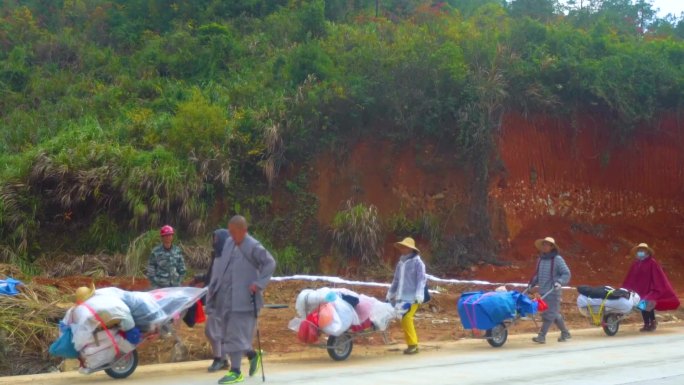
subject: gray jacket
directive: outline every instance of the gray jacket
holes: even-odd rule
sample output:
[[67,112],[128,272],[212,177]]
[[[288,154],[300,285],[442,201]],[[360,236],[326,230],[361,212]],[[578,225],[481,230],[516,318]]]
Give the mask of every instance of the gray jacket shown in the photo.
[[405,255],[401,257],[396,268],[392,284],[387,295],[388,300],[394,302],[405,302],[412,303],[417,302],[422,303],[424,300],[424,292],[427,279],[425,265],[417,253],[412,255]]
[[268,284],[275,270],[276,262],[270,253],[255,239],[248,234],[239,247],[230,237],[226,240],[221,257],[214,259],[207,297],[208,314],[217,313],[227,317],[231,312],[254,312],[251,294],[249,290],[250,285],[256,284],[260,289],[256,296],[256,302],[259,309],[263,306],[263,300],[262,293]]
[[569,268],[564,260],[559,254],[554,255],[542,255],[538,261],[538,267],[536,272],[530,282],[530,287],[539,286],[539,290],[542,295],[554,288],[555,283],[559,283],[564,286],[568,284],[571,277],[571,273]]

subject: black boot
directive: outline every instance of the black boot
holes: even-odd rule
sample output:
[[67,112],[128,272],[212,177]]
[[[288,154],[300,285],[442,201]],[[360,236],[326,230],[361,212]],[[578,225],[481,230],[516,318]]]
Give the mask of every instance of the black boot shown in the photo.
[[214,359],[211,365],[209,366],[208,371],[210,372],[214,372],[222,370],[227,370],[229,367],[227,360],[218,358],[214,358]]
[[563,331],[562,330],[561,335],[558,339],[558,342],[565,342],[571,339],[572,338],[570,332],[568,331]]

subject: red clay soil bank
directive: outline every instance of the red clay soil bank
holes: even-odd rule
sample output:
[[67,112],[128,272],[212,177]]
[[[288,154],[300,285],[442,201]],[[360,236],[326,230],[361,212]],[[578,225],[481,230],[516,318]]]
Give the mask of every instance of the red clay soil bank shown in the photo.
[[[510,277],[526,276],[534,269],[532,240],[548,234],[557,238],[575,273],[574,283],[620,283],[631,261],[626,255],[633,243],[646,242],[654,246],[673,283],[681,292],[684,288],[684,122],[673,115],[663,119],[653,127],[641,128],[634,138],[621,144],[609,136],[609,130],[601,120],[584,117],[574,123],[541,117],[525,119],[517,115],[508,115],[504,121],[503,132],[499,139],[499,152],[507,172],[492,184],[490,196],[503,213],[507,232],[501,235],[505,258],[514,264],[503,274]],[[493,277],[501,277],[502,269],[489,269]],[[486,269],[479,274],[488,275]]]
[[[515,113],[504,117],[501,135],[498,139],[498,155],[504,167],[491,177],[490,197],[493,231],[501,248],[500,258],[511,265],[503,267],[477,266],[456,276],[502,281],[526,281],[534,268],[533,240],[548,235],[556,237],[574,273],[573,284],[620,284],[631,262],[627,254],[633,244],[640,242],[652,244],[677,289],[684,293],[684,117],[667,116],[651,126],[638,128],[634,136],[621,142],[610,134],[616,131],[599,117],[580,116],[573,121],[546,117],[525,118]],[[468,165],[458,161],[458,154],[442,151],[419,139],[410,145],[400,145],[390,141],[360,140],[345,154],[326,153],[319,156],[311,166],[309,190],[319,198],[317,218],[321,225],[328,225],[347,199],[376,205],[383,220],[401,211],[413,218],[426,211],[448,218],[444,227],[451,233],[466,232],[472,175]],[[391,259],[395,254],[390,246],[394,236],[387,235],[386,258]],[[430,245],[421,240],[420,245],[429,259]]]
[[[309,189],[318,199],[319,205],[317,216],[319,223],[329,225],[347,200],[375,205],[381,218],[385,220],[401,212],[410,219],[420,218],[424,213],[439,213],[446,226],[453,231],[465,231],[467,212],[470,201],[469,193],[472,177],[467,167],[457,167],[459,154],[437,151],[433,144],[418,140],[410,144],[403,145],[384,140],[365,140],[357,142],[345,155],[326,153],[319,156],[313,164]],[[395,249],[391,245],[398,239],[392,234],[387,234],[384,257],[391,262],[397,257]],[[324,257],[320,269],[329,274],[345,274],[349,271],[330,271],[326,267],[331,257]],[[420,249],[426,252],[426,260],[430,259],[430,245],[424,240],[417,238]]]
[[[455,155],[453,159],[446,159],[443,154],[437,154],[433,145],[423,143],[418,146],[409,145],[403,146],[387,141],[362,141],[353,146],[350,152],[341,157],[328,153],[318,158],[315,164],[311,187],[311,191],[319,198],[320,206],[317,217],[321,223],[330,223],[345,201],[352,198],[357,202],[365,202],[374,204],[382,217],[403,210],[408,216],[418,211],[432,211],[446,207],[466,207],[470,200],[467,193],[471,178],[467,170],[453,167]],[[462,223],[461,218],[454,218],[453,224]]]

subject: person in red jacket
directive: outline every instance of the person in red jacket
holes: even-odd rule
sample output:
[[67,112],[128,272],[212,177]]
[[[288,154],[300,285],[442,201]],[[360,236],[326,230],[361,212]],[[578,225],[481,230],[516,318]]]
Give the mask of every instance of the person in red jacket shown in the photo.
[[645,332],[655,331],[657,326],[655,314],[655,310],[661,311],[674,310],[679,307],[680,302],[673,288],[663,270],[654,257],[654,250],[645,243],[641,243],[633,248],[631,253],[636,259],[632,265],[621,287],[637,292],[642,300],[643,307],[640,306],[644,323],[644,327],[639,330]]

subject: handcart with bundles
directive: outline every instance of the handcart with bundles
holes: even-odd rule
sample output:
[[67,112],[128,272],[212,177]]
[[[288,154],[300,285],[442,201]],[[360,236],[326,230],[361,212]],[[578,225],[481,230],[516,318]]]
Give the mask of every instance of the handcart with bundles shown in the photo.
[[591,323],[595,326],[601,326],[607,336],[613,336],[618,333],[621,321],[628,317],[632,310],[640,305],[641,299],[637,293],[626,289],[615,289],[609,286],[601,286],[597,287],[587,286],[578,286],[577,289],[579,293],[577,300],[577,305],[580,312],[583,316],[588,317]]
[[[342,288],[323,288],[315,290],[306,289],[299,293],[296,302],[297,317],[290,321],[289,328],[298,333],[299,340],[304,343],[325,348],[332,359],[336,361],[346,360],[352,352],[354,339],[376,333],[381,333],[385,342],[388,343],[387,329],[391,321],[397,317],[397,312],[391,304],[383,302],[377,299]],[[324,343],[319,343],[321,335],[326,335],[328,339]]]
[[[121,379],[130,376],[138,366],[138,355],[136,349],[146,342],[160,337],[165,338],[173,337],[179,342],[173,327],[185,314],[195,304],[206,294],[206,289],[183,287],[158,289],[148,292],[131,292],[113,288],[94,289],[67,312],[60,324],[60,337],[50,346],[50,353],[55,356],[78,359],[81,367],[79,372],[87,374],[103,371],[112,378]],[[85,287],[78,290],[90,290]]]
[[[541,298],[532,299],[527,295],[528,291],[508,291],[503,288],[495,291],[486,292],[482,291],[463,293],[457,303],[458,312],[464,329],[471,330],[473,338],[485,339],[493,347],[501,347],[506,343],[508,336],[508,328],[519,320],[531,318],[536,323],[534,315],[547,309],[547,304],[542,300],[554,290],[545,293]],[[481,331],[486,332],[482,336]]]

